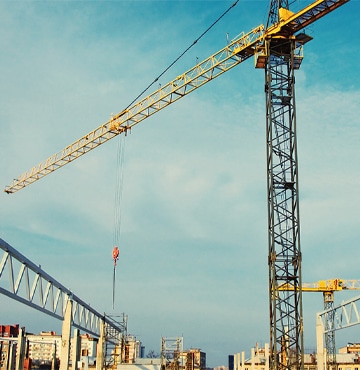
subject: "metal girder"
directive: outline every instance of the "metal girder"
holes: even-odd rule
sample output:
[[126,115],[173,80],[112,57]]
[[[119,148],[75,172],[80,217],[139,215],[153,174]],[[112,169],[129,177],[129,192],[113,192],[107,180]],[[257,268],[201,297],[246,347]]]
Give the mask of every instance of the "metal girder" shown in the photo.
[[[318,313],[321,319],[325,334],[331,332],[349,327],[360,324],[360,296],[359,296],[343,302],[336,307]],[[329,315],[333,315],[334,319],[329,321]],[[332,327],[327,324],[328,322],[333,322]]]
[[[72,325],[86,332],[95,336],[99,336],[102,323],[105,322],[110,327],[119,332],[123,333],[126,329],[125,320],[121,323],[111,320],[106,316],[98,312],[91,307],[45,272],[40,266],[36,265],[0,238],[0,248],[3,253],[0,264],[0,293],[58,319],[63,320],[68,300],[72,300]],[[8,275],[4,274],[7,269]]]

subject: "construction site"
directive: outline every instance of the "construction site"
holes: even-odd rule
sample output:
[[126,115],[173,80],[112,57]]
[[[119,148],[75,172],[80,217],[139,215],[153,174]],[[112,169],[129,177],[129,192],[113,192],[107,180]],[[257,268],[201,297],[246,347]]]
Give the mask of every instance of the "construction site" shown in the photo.
[[[207,364],[208,353],[219,351],[224,339],[233,336],[232,347],[226,344],[227,370],[359,370],[360,337],[349,339],[346,345],[336,342],[337,333],[360,324],[359,301],[360,279],[356,279],[356,251],[358,233],[357,190],[346,203],[341,198],[325,211],[319,199],[313,200],[311,186],[306,187],[302,198],[299,188],[301,162],[298,127],[310,117],[305,103],[298,120],[297,109],[302,103],[294,91],[297,77],[306,86],[302,68],[306,60],[304,51],[317,37],[312,28],[329,18],[341,24],[342,10],[351,4],[351,0],[317,0],[313,2],[270,0],[264,23],[240,32],[234,37],[227,34],[224,45],[203,58],[195,57],[195,62],[185,72],[178,66],[174,77],[163,82],[163,75],[241,4],[238,0],[230,4],[223,4],[222,12],[203,22],[210,26],[172,62],[166,59],[167,68],[134,99],[114,113],[107,120],[43,161],[18,176],[14,163],[6,170],[12,173],[12,182],[3,188],[8,208],[14,207],[4,234],[0,241],[1,355],[0,370],[47,369],[58,370],[79,369],[198,370],[218,367]],[[212,106],[218,104],[213,94],[221,89],[222,79],[243,67],[243,62],[252,63],[252,69],[263,76],[263,112],[258,114],[265,127],[264,161],[266,169],[262,184],[243,168],[236,181],[222,166],[214,170],[217,154],[212,152],[208,173],[220,173],[208,189],[210,181],[195,166],[204,167],[204,152],[199,149],[190,161],[182,157],[198,136],[185,129],[189,144],[177,135],[187,126],[177,125],[180,132],[174,132],[170,147],[183,146],[178,157],[160,151],[151,136],[152,160],[143,165],[150,157],[150,152],[126,150],[134,159],[131,186],[125,188],[125,141],[134,141],[144,125],[144,140],[163,110],[167,120],[176,120],[179,111],[166,117],[166,112],[179,105],[182,115],[187,112],[187,100],[195,107],[199,105],[196,95],[204,91]],[[342,253],[348,259],[312,254],[310,246],[319,242],[323,229],[313,230],[314,240],[305,233],[305,249],[300,242],[300,206],[303,200],[306,206],[301,228],[316,229],[314,220],[328,217],[341,225],[341,230],[333,230],[328,224],[329,248],[333,247],[331,237],[341,253],[341,231],[351,230],[352,253]],[[355,154],[348,163],[352,177],[343,181],[340,193],[345,196],[359,183],[357,158],[359,130],[343,120],[338,126],[350,127],[352,141],[348,146]],[[31,153],[40,154],[54,144],[45,133],[43,138],[28,132],[32,139],[32,148],[21,145],[13,157],[26,164],[32,161]],[[115,191],[109,185],[97,156],[108,145],[106,155],[117,162],[106,170],[115,177]],[[254,342],[253,323],[266,333],[263,346],[256,345],[248,355],[241,351],[246,340]],[[161,338],[159,352],[147,357],[142,342],[137,338],[147,331],[148,338]],[[222,215],[217,206],[217,192],[220,203],[230,208],[226,220],[239,213],[246,213],[241,222],[221,223]],[[28,323],[19,320],[12,324],[22,309],[31,324],[40,322],[46,329],[38,334],[28,331]],[[147,170],[167,179],[161,188],[145,178],[137,181]],[[190,346],[185,347],[182,335],[175,337],[163,336],[164,332],[183,332],[189,332]],[[305,350],[306,330],[313,336],[315,349],[310,354]],[[65,106],[72,98],[81,100],[81,94],[71,94],[53,102]],[[305,174],[319,191],[326,193],[319,177]],[[118,314],[120,308],[134,316],[135,325],[129,334],[127,313]],[[343,202],[352,211],[342,222],[340,206]],[[258,238],[259,248],[249,241],[247,233],[251,229]],[[243,195],[248,201],[235,202],[240,187],[247,188]],[[42,18],[44,10],[35,4],[30,12]],[[335,300],[343,291],[351,296],[338,305]],[[234,166],[233,158],[224,159],[220,153],[218,162]],[[304,301],[315,292],[311,300],[317,304],[304,309]],[[249,97],[241,109],[255,111]],[[40,207],[41,218],[30,216],[35,205]],[[51,325],[50,318],[60,321],[60,334]],[[305,153],[312,161],[321,160],[315,149],[311,154]],[[94,103],[89,109],[96,120],[99,113]],[[304,329],[305,318],[311,317],[313,327]],[[210,222],[206,230],[200,220],[209,216]],[[218,119],[211,128],[222,128],[222,119]],[[178,226],[177,238],[172,237],[173,224]],[[340,132],[333,130],[330,135],[335,142]],[[329,106],[330,114],[338,120],[337,111]],[[221,332],[225,316],[227,324],[226,335]],[[175,197],[179,203],[176,213],[172,208]],[[83,30],[76,34],[79,41],[87,32]],[[138,3],[134,11],[133,15],[142,14]],[[258,190],[265,192],[263,200],[258,200]],[[242,178],[250,178],[250,184],[242,185]],[[168,157],[169,166],[163,166],[161,160]],[[198,198],[206,201],[192,208]],[[339,275],[332,273],[330,259]],[[184,174],[190,177],[187,183],[181,181]],[[197,336],[204,329],[202,344]],[[310,60],[315,60],[316,51],[311,51]],[[112,89],[109,82],[101,91]],[[209,267],[208,257],[217,264]],[[327,114],[319,109],[319,119]],[[127,93],[138,88],[130,85]],[[118,139],[116,148],[109,143]],[[153,25],[154,33],[163,34]],[[74,132],[80,132],[80,127],[73,126]],[[77,172],[81,174],[82,181],[76,179]],[[49,209],[43,199],[50,199]],[[256,212],[252,206],[262,204]],[[214,79],[218,85],[211,91]],[[215,234],[213,242],[208,230]],[[41,107],[38,113],[49,110]],[[236,161],[245,157],[242,152]],[[344,106],[347,99],[339,99]],[[321,279],[308,279],[320,275]]]

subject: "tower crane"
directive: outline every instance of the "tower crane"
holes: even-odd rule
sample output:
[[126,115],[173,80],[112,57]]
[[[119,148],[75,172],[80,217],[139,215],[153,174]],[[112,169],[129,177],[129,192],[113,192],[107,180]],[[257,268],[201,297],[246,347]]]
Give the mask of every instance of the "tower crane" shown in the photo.
[[[323,294],[324,310],[329,310],[325,322],[325,337],[326,359],[327,370],[336,365],[336,356],[335,333],[332,329],[335,327],[334,322],[335,319],[334,314],[334,292],[346,290],[360,290],[360,280],[328,279],[330,280],[323,280],[313,283],[302,283],[301,288],[302,292],[322,292]],[[285,283],[279,287],[279,291],[293,291],[295,288],[291,283]]]
[[[268,234],[269,293],[270,329],[270,369],[301,369],[303,362],[302,301],[301,280],[301,257],[299,231],[298,162],[297,155],[295,93],[295,72],[300,66],[303,58],[302,47],[312,38],[301,32],[306,27],[348,2],[350,0],[317,0],[295,13],[289,9],[290,0],[270,0],[270,8],[266,26],[260,25],[249,32],[241,34],[230,42],[225,47],[144,98],[125,109],[97,128],[14,180],[4,191],[9,194],[13,193],[29,185],[120,134],[126,134],[132,127],[253,56],[255,60],[255,67],[265,69],[265,77],[267,168]],[[289,292],[279,291],[278,287],[291,282],[295,289]]]

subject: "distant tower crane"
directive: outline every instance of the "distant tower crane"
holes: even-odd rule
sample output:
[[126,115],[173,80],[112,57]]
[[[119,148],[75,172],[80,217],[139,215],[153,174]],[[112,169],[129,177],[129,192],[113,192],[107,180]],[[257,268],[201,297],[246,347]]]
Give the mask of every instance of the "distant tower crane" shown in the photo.
[[[329,369],[336,368],[336,357],[335,334],[334,330],[335,326],[334,299],[334,291],[353,290],[360,290],[360,280],[328,279],[330,280],[321,280],[315,283],[303,283],[301,287],[302,292],[322,292],[323,294],[324,310],[328,311],[325,322],[325,337],[326,359],[326,368]],[[294,291],[295,287],[290,283],[286,283],[279,287],[279,290],[284,291]]]
[[[246,34],[242,34],[229,42],[227,46],[146,97],[127,108],[99,127],[16,179],[11,185],[5,188],[5,193],[13,193],[27,186],[116,136],[125,133],[135,125],[251,57],[255,55],[255,67],[265,69],[267,164],[268,234],[269,291],[270,329],[270,370],[301,369],[304,357],[303,346],[302,302],[301,261],[299,221],[298,170],[296,131],[295,84],[294,71],[299,68],[302,60],[302,46],[312,39],[304,33],[298,33],[306,27],[349,1],[350,0],[317,0],[297,13],[290,12],[288,0],[271,0],[267,26],[260,25]],[[278,288],[285,284],[290,284],[296,289],[286,293]]]

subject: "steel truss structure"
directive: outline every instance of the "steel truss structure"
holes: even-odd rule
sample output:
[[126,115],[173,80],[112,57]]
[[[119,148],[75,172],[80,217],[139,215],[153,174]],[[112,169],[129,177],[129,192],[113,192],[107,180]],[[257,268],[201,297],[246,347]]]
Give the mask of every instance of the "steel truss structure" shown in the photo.
[[[295,82],[294,71],[299,68],[302,60],[302,44],[292,35],[280,34],[265,40],[265,49],[266,63],[264,63],[265,73],[266,119],[268,221],[268,241],[270,328],[270,356],[269,361],[270,369],[301,369],[303,362],[302,300],[301,283],[301,257],[299,220],[298,169],[296,129]],[[279,8],[289,10],[288,1],[273,0],[270,4],[268,24],[277,24],[280,20]],[[284,292],[278,289],[284,284],[290,284],[294,287],[293,291]]]
[[334,305],[334,292],[330,292],[326,294],[324,292],[324,311],[318,314],[318,316],[322,323],[323,331],[325,340],[326,356],[326,369],[336,369],[336,356],[335,335],[335,331],[360,324],[360,297],[355,298],[342,303],[342,304],[335,308]]
[[[295,56],[296,43],[294,39],[280,38],[267,39],[267,63],[265,67],[266,117],[267,127],[267,170],[268,204],[269,282],[270,312],[270,369],[300,369],[303,362],[302,303],[302,296],[301,289],[295,289],[301,286],[301,261],[299,225],[297,155],[294,71],[298,67]],[[278,289],[282,284],[290,282],[296,288],[292,291],[285,292]]]
[[317,0],[299,12],[283,19],[279,22],[279,9],[287,6],[287,2],[276,0],[271,0],[271,18],[267,30],[262,24],[247,33],[242,32],[223,48],[166,84],[151,94],[125,109],[100,126],[69,145],[60,152],[56,153],[43,162],[33,167],[28,171],[14,179],[11,185],[5,187],[4,191],[9,194],[14,193],[31,184],[71,162],[120,134],[126,134],[132,127],[166,107],[211,81],[254,55],[257,49],[263,47],[265,37],[280,35],[285,30],[288,35],[293,35],[350,0]]
[[[302,288],[299,203],[298,182],[298,165],[296,127],[295,83],[295,76],[294,71],[299,68],[302,60],[302,46],[312,38],[304,34],[296,34],[285,27],[276,34],[269,32],[285,19],[291,19],[293,13],[289,9],[289,0],[271,0],[267,26],[263,48],[257,55],[256,66],[265,69],[267,169],[268,229],[269,298],[270,328],[270,370],[276,370],[298,370],[303,367],[304,359],[302,299]],[[323,12],[339,6],[335,1],[318,2],[310,12],[306,11],[295,22],[289,21],[290,28],[295,29],[300,23],[303,27],[313,16],[321,17]],[[288,292],[279,288],[285,285],[291,285],[294,289]],[[331,336],[327,335],[329,341]]]
[[[317,314],[321,320],[324,330],[324,334],[338,330],[347,328],[356,325],[360,324],[360,296],[359,296],[352,299],[345,301],[338,306],[324,311]],[[328,324],[328,323],[332,322],[333,326]],[[333,322],[330,318],[330,317],[334,318]]]
[[327,319],[325,322],[325,337],[326,359],[326,370],[336,366],[336,352],[335,337],[335,333],[332,329],[335,321],[334,306],[334,292],[323,292],[324,302],[324,308],[327,312]]
[[[324,310],[328,311],[327,316],[327,321],[325,321],[325,337],[326,359],[327,369],[331,368],[336,366],[336,356],[335,333],[330,329],[334,327],[334,292],[337,291],[360,290],[360,280],[354,279],[350,280],[346,279],[330,279],[328,280],[321,280],[315,283],[303,283],[301,287],[302,292],[322,292],[323,298]],[[290,282],[278,287],[279,290],[287,291],[291,291],[295,290],[294,286]]]
[[120,134],[125,133],[135,125],[192,92],[193,91],[226,72],[254,55],[256,49],[263,40],[264,26],[260,25],[246,34],[242,33],[230,42],[227,46],[168,83],[151,94],[113,117],[108,121],[102,125],[65,148],[61,152],[57,153],[50,157],[44,162],[34,167],[14,180],[11,186],[7,186],[4,191],[8,193],[13,193],[27,186],[76,159],[91,150]]
[[[335,331],[338,330],[343,329],[360,324],[360,296],[354,298],[344,302],[335,308],[334,308],[333,304],[328,309],[316,314],[316,326],[317,348],[317,363],[319,369],[337,369],[336,357],[333,357],[334,363],[328,363],[328,353],[325,357],[323,351],[324,347],[323,340],[325,336],[325,343],[327,335],[332,337],[330,338],[335,338]],[[325,363],[324,364],[324,356],[325,358]]]
[[[65,311],[68,301],[72,300],[72,326],[98,337],[101,331],[101,326],[105,323],[106,327],[111,328],[117,332],[121,333],[126,330],[126,322],[117,322],[98,312],[83,301],[72,292],[46,273],[40,266],[36,265],[0,238],[0,248],[3,253],[0,262],[0,293],[44,313],[61,320],[64,319]],[[7,269],[8,275],[4,274]]]

